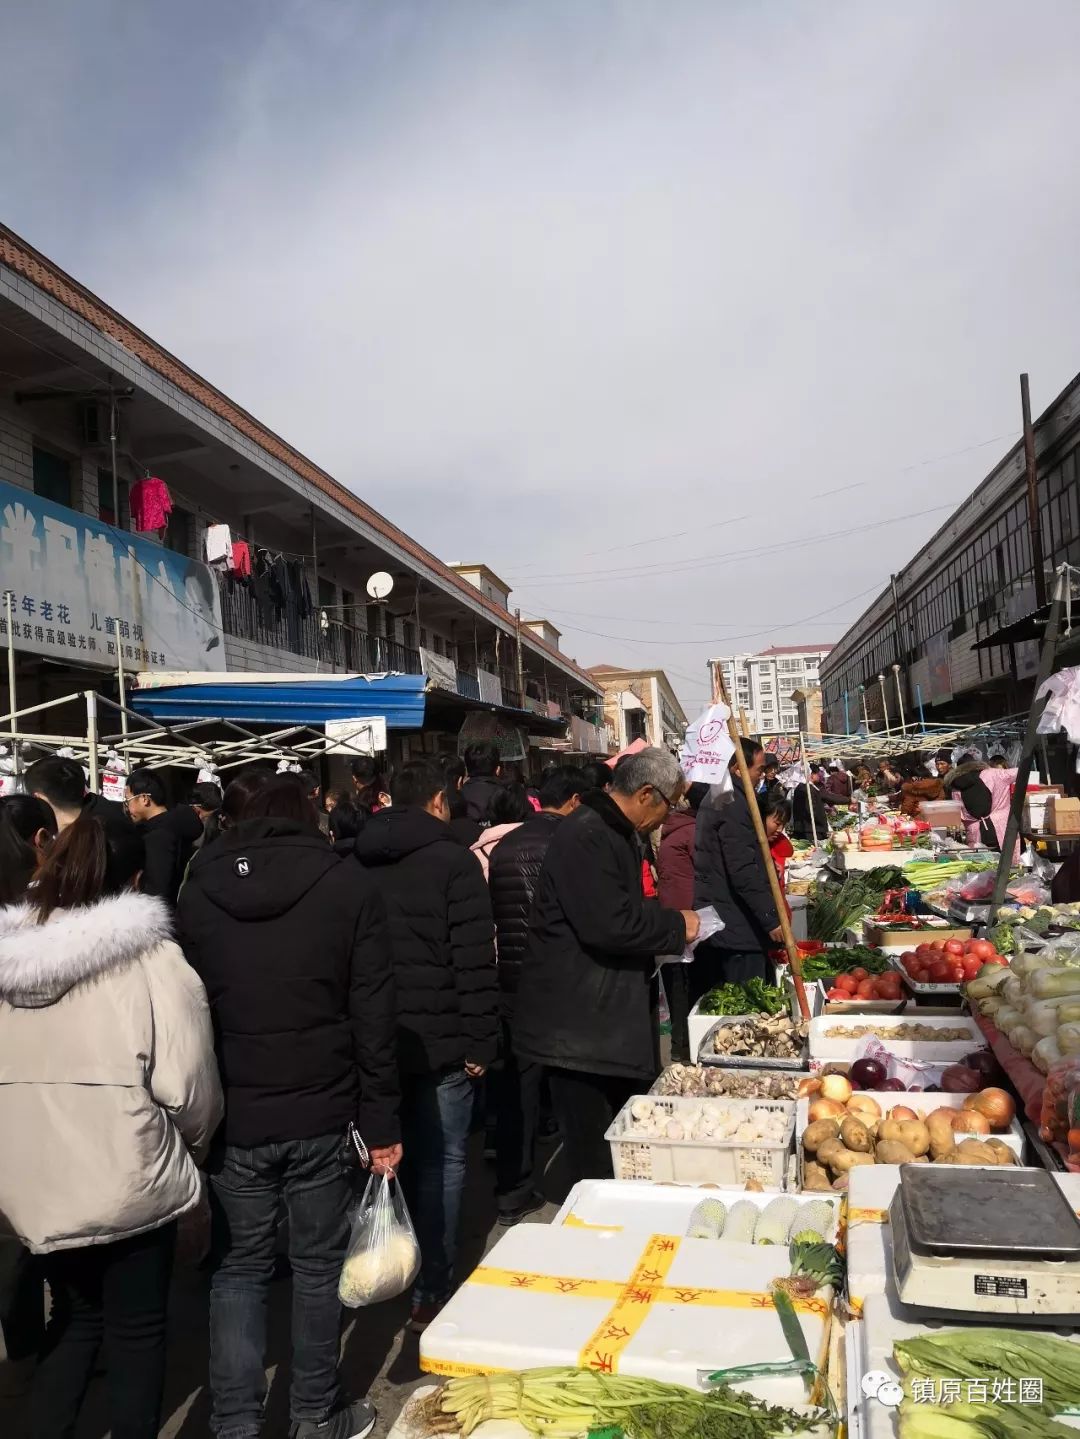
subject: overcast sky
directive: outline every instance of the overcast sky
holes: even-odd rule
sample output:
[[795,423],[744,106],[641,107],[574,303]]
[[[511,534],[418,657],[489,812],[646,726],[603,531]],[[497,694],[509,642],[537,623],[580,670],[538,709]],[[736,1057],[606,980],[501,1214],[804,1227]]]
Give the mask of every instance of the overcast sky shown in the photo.
[[689,711],[702,702],[710,653],[836,638],[1019,434],[1018,372],[1030,369],[1036,412],[1080,369],[1080,188],[1075,185],[1080,7],[1075,0],[905,0],[905,4],[693,0],[190,0],[41,0],[7,8],[0,213],[11,226],[446,560],[484,560],[512,583],[522,610],[550,617],[579,661],[665,667]]

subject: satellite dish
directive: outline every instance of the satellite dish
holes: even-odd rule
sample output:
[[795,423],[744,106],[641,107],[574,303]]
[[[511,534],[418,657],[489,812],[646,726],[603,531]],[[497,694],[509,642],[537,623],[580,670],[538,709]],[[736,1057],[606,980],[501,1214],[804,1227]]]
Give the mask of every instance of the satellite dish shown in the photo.
[[394,584],[393,576],[386,572],[376,572],[367,580],[366,591],[369,597],[376,601],[384,601],[392,591]]

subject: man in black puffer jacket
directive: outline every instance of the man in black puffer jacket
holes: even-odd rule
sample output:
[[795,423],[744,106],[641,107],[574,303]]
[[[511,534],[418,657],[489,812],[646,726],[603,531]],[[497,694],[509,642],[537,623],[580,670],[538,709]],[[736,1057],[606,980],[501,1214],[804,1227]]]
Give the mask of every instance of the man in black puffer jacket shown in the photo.
[[686,785],[676,760],[665,751],[649,747],[623,759],[613,773],[609,792],[588,791],[576,813],[559,823],[541,870],[515,1011],[514,1044],[519,1057],[545,1065],[563,1138],[564,1157],[571,1181],[612,1177],[610,1151],[603,1134],[627,1098],[651,1086],[660,1066],[654,974],[656,955],[681,954],[688,940],[696,939],[700,922],[694,911],[669,910],[644,897],[639,839],[662,824]]
[[542,1066],[519,1059],[513,1048],[511,1027],[520,974],[527,946],[534,897],[545,856],[559,824],[578,807],[586,783],[581,770],[568,765],[546,771],[539,791],[540,811],[494,846],[490,860],[489,885],[495,922],[501,1018],[501,1072],[498,1085],[496,1131],[496,1190],[500,1224],[510,1225],[542,1206],[544,1199],[534,1188],[535,1146],[539,1115]]
[[371,815],[356,841],[355,853],[384,899],[389,919],[398,1007],[398,1048],[403,1090],[403,1131],[408,1153],[404,1174],[422,1254],[422,1267],[413,1298],[413,1326],[422,1329],[451,1295],[468,1134],[473,1114],[474,1084],[496,1058],[498,1023],[493,919],[488,891],[478,859],[450,836],[444,775],[433,763],[407,763],[392,782],[392,808]]
[[[349,1175],[343,1155],[348,1124],[357,1123],[378,1171],[394,1170],[400,1162],[394,988],[385,910],[381,898],[351,858],[338,857],[320,833],[317,814],[294,774],[270,779],[250,794],[238,822],[195,856],[177,906],[178,939],[208,992],[227,1113],[209,1162],[215,1267],[210,1300],[212,1427],[216,1434],[259,1435],[264,1408],[267,1293],[273,1273],[276,1219],[282,1199],[287,1207],[293,1278],[293,1375],[290,1402],[296,1439],[339,1439],[369,1431],[375,1411],[364,1401],[342,1406],[337,1378],[341,1310],[337,1290],[348,1238]],[[235,794],[232,785],[223,800],[227,811]]]

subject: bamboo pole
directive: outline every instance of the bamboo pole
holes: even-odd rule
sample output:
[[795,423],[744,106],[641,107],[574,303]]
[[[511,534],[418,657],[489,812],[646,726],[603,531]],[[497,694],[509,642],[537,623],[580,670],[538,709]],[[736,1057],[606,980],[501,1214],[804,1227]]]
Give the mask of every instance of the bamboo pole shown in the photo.
[[800,759],[803,764],[809,816],[815,850],[819,844],[819,840],[814,809],[810,762],[806,749],[804,733],[800,730],[799,734],[800,750]]
[[741,730],[744,736],[749,738],[751,733],[747,715],[744,707],[740,706],[739,710]]
[[802,960],[795,942],[782,889],[769,847],[760,809],[740,737],[718,666],[716,672],[716,685],[718,700],[728,709],[727,728],[734,747],[736,761],[772,896],[777,912],[785,950],[787,954],[800,1010],[804,1020],[809,1020],[810,1012],[802,974]]

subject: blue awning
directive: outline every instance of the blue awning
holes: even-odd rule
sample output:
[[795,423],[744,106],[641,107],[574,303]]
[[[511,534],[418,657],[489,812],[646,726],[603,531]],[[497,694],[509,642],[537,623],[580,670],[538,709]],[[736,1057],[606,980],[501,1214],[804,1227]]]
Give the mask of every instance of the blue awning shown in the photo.
[[269,676],[208,677],[205,682],[157,683],[132,692],[129,703],[134,710],[162,723],[217,719],[273,725],[276,730],[292,725],[324,725],[327,721],[385,717],[388,729],[422,729],[425,709],[425,679],[423,675],[389,674],[373,676],[286,678],[275,680]]

